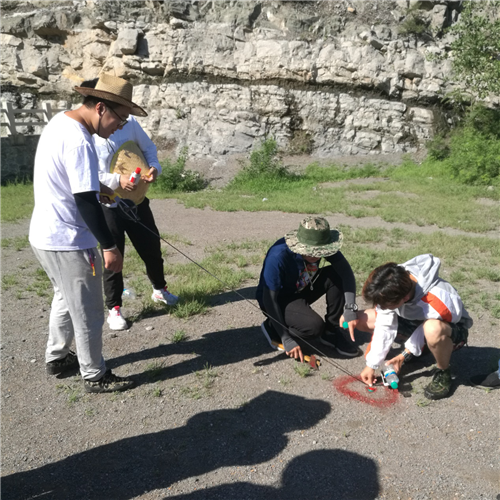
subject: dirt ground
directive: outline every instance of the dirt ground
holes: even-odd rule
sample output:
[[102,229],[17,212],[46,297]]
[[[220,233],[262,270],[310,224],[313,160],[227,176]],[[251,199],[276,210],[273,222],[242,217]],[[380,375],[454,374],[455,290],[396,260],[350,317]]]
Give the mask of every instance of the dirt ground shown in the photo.
[[[489,369],[499,356],[497,329],[488,313],[476,318],[468,346],[453,355],[455,386],[450,398],[429,404],[422,393],[431,376],[432,356],[424,356],[406,367],[401,394],[380,388],[370,396],[364,387],[341,370],[358,374],[364,366],[363,358],[344,359],[324,346],[320,370],[303,379],[294,371],[294,362],[270,348],[260,330],[262,315],[254,306],[255,280],[238,290],[250,303],[230,291],[214,297],[209,313],[182,321],[166,313],[134,322],[128,331],[114,332],[104,327],[104,352],[108,365],[120,375],[129,375],[136,381],[135,389],[119,394],[85,395],[77,373],[65,378],[48,377],[45,372],[44,355],[50,306],[47,297],[2,292],[2,499],[194,499],[349,499],[353,500],[500,499],[498,456],[498,393],[474,388],[467,383],[469,376]],[[271,213],[224,213],[186,208],[172,200],[152,200],[152,206],[160,231],[191,241],[191,246],[182,248],[195,259],[202,257],[204,248],[215,243],[256,239],[275,239],[299,225],[301,214]],[[19,251],[10,248],[2,250],[2,275],[17,273],[19,281],[27,280],[38,265],[29,247]],[[416,231],[436,230],[332,215],[330,223],[385,227],[402,227]],[[2,226],[2,238],[27,234],[28,221]],[[188,339],[176,344],[170,340],[175,331],[184,330]],[[359,333],[358,344],[365,351],[369,338]]]

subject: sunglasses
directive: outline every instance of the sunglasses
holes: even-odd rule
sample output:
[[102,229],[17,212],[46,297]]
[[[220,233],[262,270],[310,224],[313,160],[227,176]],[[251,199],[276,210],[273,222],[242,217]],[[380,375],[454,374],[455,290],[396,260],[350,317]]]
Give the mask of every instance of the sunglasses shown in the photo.
[[126,124],[128,120],[121,117],[118,114],[113,108],[109,107],[106,108],[112,111],[119,120],[119,125],[120,127],[125,125]]

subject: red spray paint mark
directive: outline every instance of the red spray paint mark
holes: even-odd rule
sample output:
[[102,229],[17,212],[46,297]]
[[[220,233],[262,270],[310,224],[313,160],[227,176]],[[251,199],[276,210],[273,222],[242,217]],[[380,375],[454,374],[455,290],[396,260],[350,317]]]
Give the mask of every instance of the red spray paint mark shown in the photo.
[[[344,376],[335,379],[333,382],[334,387],[342,394],[348,397],[375,407],[385,408],[397,402],[399,395],[398,391],[384,387],[380,388],[375,398],[375,393],[371,392],[367,394],[363,385],[360,381],[350,376]],[[355,388],[350,388],[352,384],[356,384]]]

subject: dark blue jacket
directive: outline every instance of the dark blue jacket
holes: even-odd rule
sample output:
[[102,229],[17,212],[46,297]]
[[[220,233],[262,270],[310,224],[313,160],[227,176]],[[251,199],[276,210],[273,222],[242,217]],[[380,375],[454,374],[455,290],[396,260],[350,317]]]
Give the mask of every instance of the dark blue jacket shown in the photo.
[[[262,310],[280,323],[273,322],[274,327],[281,338],[287,352],[298,344],[291,338],[286,328],[282,328],[278,323],[285,324],[278,302],[293,300],[293,296],[297,291],[297,283],[301,274],[304,270],[305,264],[302,256],[291,251],[287,245],[284,238],[276,242],[269,250],[264,261],[256,293],[256,298]],[[354,303],[356,290],[355,277],[349,264],[340,251],[333,255],[325,258],[333,267],[342,280],[341,287],[345,295],[346,303]],[[267,311],[264,305],[264,292],[267,300],[271,299],[272,309]]]

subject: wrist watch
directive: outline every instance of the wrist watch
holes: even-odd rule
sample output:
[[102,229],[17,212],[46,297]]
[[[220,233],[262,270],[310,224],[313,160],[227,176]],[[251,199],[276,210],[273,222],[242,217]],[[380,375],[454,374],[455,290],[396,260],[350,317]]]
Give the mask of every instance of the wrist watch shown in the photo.
[[345,304],[344,309],[354,311],[354,312],[358,311],[358,307],[356,303],[351,303],[353,304]]
[[403,362],[404,363],[408,361],[413,358],[413,355],[409,350],[405,349],[400,353],[402,355],[404,359]]

